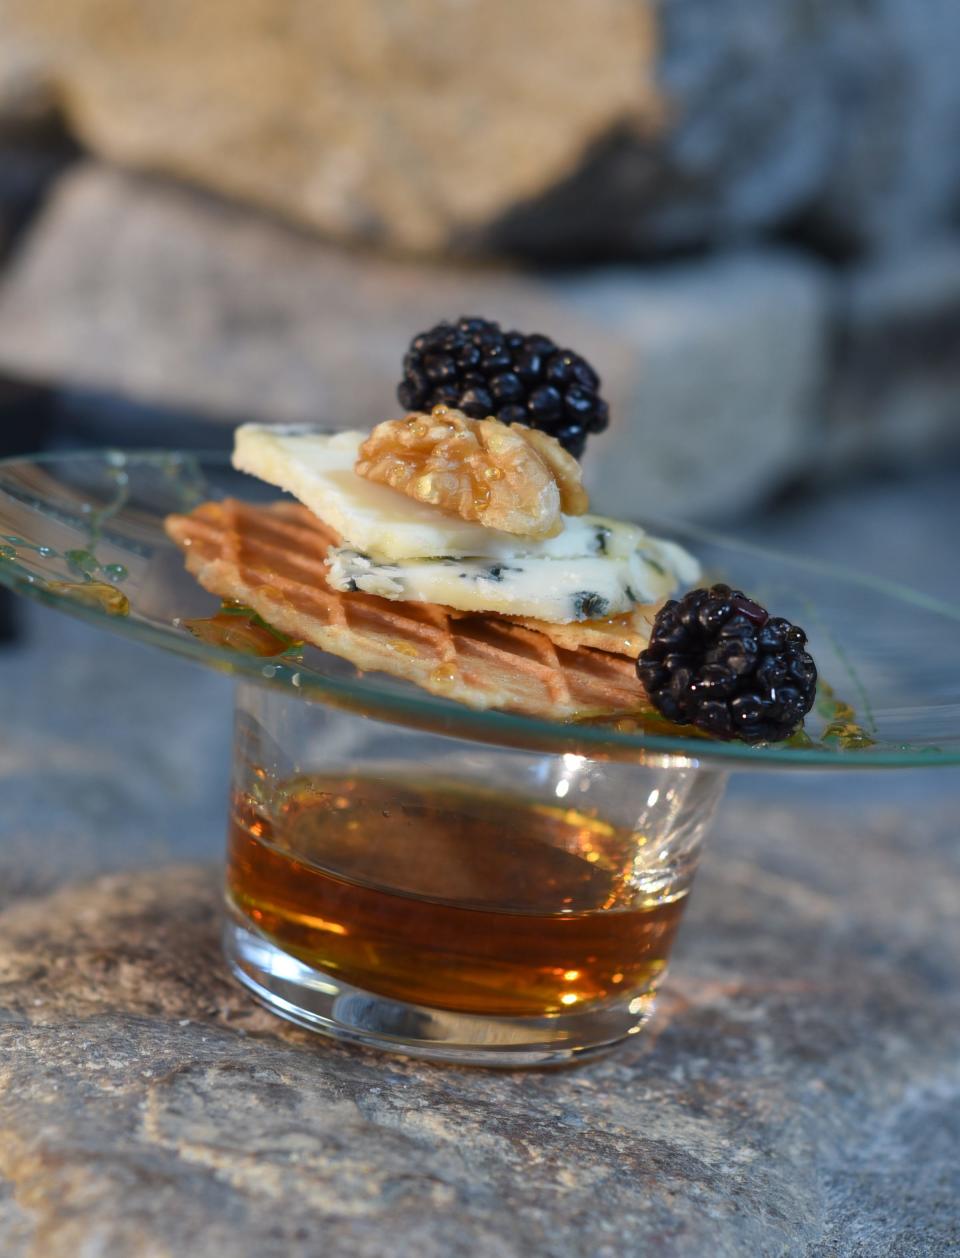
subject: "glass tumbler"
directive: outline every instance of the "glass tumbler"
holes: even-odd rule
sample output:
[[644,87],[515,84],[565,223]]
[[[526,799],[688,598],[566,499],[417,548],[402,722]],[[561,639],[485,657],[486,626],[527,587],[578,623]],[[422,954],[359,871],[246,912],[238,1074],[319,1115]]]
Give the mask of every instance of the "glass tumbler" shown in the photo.
[[391,724],[247,683],[237,685],[234,765],[227,859],[225,949],[233,973],[271,1010],[300,1024],[348,1041],[451,1062],[509,1066],[560,1063],[595,1053],[638,1031],[649,1015],[694,876],[702,838],[724,787],[724,775],[686,758],[662,756],[630,764],[502,746]]

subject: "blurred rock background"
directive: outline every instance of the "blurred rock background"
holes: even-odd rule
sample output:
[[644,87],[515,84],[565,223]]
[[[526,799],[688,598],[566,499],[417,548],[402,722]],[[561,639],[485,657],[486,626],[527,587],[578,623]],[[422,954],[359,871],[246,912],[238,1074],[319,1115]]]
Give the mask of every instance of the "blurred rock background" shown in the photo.
[[392,412],[399,362],[409,335],[441,317],[476,312],[547,333],[582,350],[602,371],[615,425],[588,453],[588,477],[609,508],[730,517],[761,506],[786,487],[939,461],[960,451],[960,12],[951,0],[563,0],[408,0],[302,5],[291,0],[191,3],[181,0],[0,0],[0,427],[5,445],[40,445],[46,426],[75,440],[222,442],[236,418],[368,423]]

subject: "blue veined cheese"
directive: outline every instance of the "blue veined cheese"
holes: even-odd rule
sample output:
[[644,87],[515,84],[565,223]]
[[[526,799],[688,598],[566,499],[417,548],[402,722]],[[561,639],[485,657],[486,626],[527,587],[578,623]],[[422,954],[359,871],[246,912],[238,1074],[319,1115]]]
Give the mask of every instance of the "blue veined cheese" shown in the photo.
[[[514,555],[502,561],[448,556],[385,563],[351,548],[332,548],[328,555],[328,581],[333,588],[346,592],[361,591],[397,601],[435,603],[466,612],[484,612],[561,623],[598,619],[627,612],[640,603],[656,603],[674,591],[681,579],[676,569],[680,556],[697,566],[684,551],[674,556],[672,544],[656,542],[648,552],[637,548],[625,557],[591,556],[568,559]],[[691,571],[688,564],[681,562],[687,574]]]
[[343,545],[386,563],[439,555],[507,560],[519,555],[547,558],[579,558],[591,556],[626,558],[640,546],[646,536],[640,527],[594,515],[564,516],[562,532],[551,538],[537,541],[501,532],[438,510],[435,506],[421,503],[389,487],[358,476],[354,470],[360,446],[368,434],[352,430],[328,435],[306,427],[246,424],[235,432],[234,466],[292,494],[341,537]]

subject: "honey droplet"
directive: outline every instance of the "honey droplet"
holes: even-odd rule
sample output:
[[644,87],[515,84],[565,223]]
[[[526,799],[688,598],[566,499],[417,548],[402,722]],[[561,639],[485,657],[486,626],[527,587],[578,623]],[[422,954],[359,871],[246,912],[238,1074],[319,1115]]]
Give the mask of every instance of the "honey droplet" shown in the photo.
[[270,626],[253,610],[235,602],[224,605],[214,617],[183,620],[182,624],[195,638],[208,644],[262,657],[280,656],[298,644],[291,638]]
[[392,649],[401,654],[411,658],[419,658],[420,653],[417,647],[413,643],[400,639],[393,639],[390,643]]
[[115,587],[103,582],[77,582],[49,581],[46,588],[53,592],[70,598],[85,605],[95,607],[113,616],[128,616],[130,609],[129,600],[126,595]]
[[440,665],[430,672],[430,680],[437,688],[446,688],[451,686],[457,681],[457,674],[455,668],[451,665]]

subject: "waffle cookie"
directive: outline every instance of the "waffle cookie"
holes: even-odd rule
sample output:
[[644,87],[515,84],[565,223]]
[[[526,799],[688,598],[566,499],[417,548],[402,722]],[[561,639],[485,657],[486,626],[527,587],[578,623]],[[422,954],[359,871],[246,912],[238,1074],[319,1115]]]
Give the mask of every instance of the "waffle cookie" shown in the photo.
[[280,631],[345,659],[364,671],[382,671],[410,681],[426,690],[478,709],[492,708],[561,720],[634,714],[648,705],[631,656],[645,645],[646,627],[656,609],[642,608],[611,623],[548,625],[542,622],[518,623],[487,615],[463,614],[435,604],[392,601],[361,592],[347,593],[332,590],[326,582],[326,554],[340,539],[303,505],[283,501],[263,507],[229,500],[204,503],[188,515],[170,515],[165,522],[168,535],[185,553],[187,570],[211,593],[246,604]]

